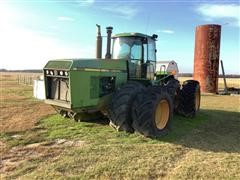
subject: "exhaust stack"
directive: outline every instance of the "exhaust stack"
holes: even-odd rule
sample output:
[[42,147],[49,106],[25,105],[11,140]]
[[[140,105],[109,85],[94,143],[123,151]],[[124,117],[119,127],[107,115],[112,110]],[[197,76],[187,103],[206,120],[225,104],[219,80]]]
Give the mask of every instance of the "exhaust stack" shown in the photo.
[[106,27],[107,33],[107,47],[106,52],[105,59],[111,59],[111,52],[110,54],[111,46],[111,36],[113,27]]
[[101,29],[100,25],[96,24],[97,28],[97,32],[96,43],[96,58],[100,58],[101,60],[102,56],[102,42]]

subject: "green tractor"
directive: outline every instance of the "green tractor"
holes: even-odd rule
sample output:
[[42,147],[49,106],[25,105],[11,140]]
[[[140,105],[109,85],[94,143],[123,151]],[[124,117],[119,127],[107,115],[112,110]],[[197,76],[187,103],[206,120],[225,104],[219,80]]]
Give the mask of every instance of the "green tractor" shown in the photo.
[[[102,116],[107,117],[110,121],[110,125],[119,131],[123,130],[131,133],[135,131],[140,133],[147,137],[159,137],[166,134],[169,131],[172,117],[174,112],[189,117],[194,117],[199,110],[200,104],[200,89],[199,82],[192,80],[187,80],[181,85],[175,77],[176,70],[168,71],[164,65],[157,69],[156,62],[156,46],[157,34],[151,36],[139,33],[121,33],[111,37],[112,27],[107,27],[107,51],[104,59],[102,59],[102,38],[99,25],[97,25],[97,38],[96,59],[71,59],[51,60],[44,66],[44,74],[46,98],[45,102],[53,106],[59,114],[65,117],[69,117],[78,121],[90,120]],[[113,44],[111,53],[111,43]]]

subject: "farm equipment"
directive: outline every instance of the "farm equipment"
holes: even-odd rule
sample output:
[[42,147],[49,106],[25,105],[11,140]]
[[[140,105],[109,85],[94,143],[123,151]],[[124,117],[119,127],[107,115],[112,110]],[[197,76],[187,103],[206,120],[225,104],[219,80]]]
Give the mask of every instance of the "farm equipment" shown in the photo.
[[[97,25],[97,38],[96,59],[70,59],[50,60],[44,68],[44,72],[46,96],[45,102],[53,106],[59,114],[65,117],[69,117],[78,121],[87,120],[97,118],[101,115],[107,116],[110,121],[110,125],[116,129],[131,132],[136,131],[148,137],[159,137],[166,134],[169,130],[172,117],[174,112],[181,114],[188,117],[194,117],[198,111],[200,106],[200,91],[199,82],[192,80],[187,80],[181,85],[175,77],[178,71],[177,66],[167,69],[165,65],[156,65],[156,47],[155,42],[158,36],[154,34],[151,36],[139,33],[121,33],[111,37],[112,27],[107,27],[107,51],[104,59],[102,59],[102,38],[99,25]],[[113,43],[111,52],[111,43]]]

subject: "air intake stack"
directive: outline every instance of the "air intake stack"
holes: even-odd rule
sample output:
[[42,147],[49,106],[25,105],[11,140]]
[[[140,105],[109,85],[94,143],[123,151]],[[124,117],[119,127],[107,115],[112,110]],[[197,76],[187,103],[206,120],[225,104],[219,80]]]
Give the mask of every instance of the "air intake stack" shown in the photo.
[[110,54],[111,48],[111,36],[113,27],[108,27],[106,28],[107,32],[107,47],[106,52],[105,59],[111,59],[111,52]]

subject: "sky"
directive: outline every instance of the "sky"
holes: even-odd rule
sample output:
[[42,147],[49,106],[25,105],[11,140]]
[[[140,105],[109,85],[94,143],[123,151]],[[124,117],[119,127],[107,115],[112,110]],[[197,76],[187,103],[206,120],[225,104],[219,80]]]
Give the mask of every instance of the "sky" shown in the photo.
[[[220,58],[223,60],[226,74],[240,74],[240,43],[239,39],[240,33],[240,2],[237,0],[214,1],[199,0],[195,1],[185,0],[123,0],[99,0],[51,1],[42,0],[37,1],[5,0],[0,0],[0,68],[4,68],[9,70],[20,69],[42,69],[48,60],[62,58],[95,58],[96,28],[96,24],[101,24],[102,36],[106,36],[106,26],[113,26],[113,34],[124,32],[137,32],[149,34],[158,34],[157,49],[157,60],[175,60],[178,64],[180,72],[193,73],[195,34],[195,26],[206,24],[218,24],[222,25]],[[103,43],[103,57],[105,54],[105,43]],[[106,37],[102,40],[106,43]]]

